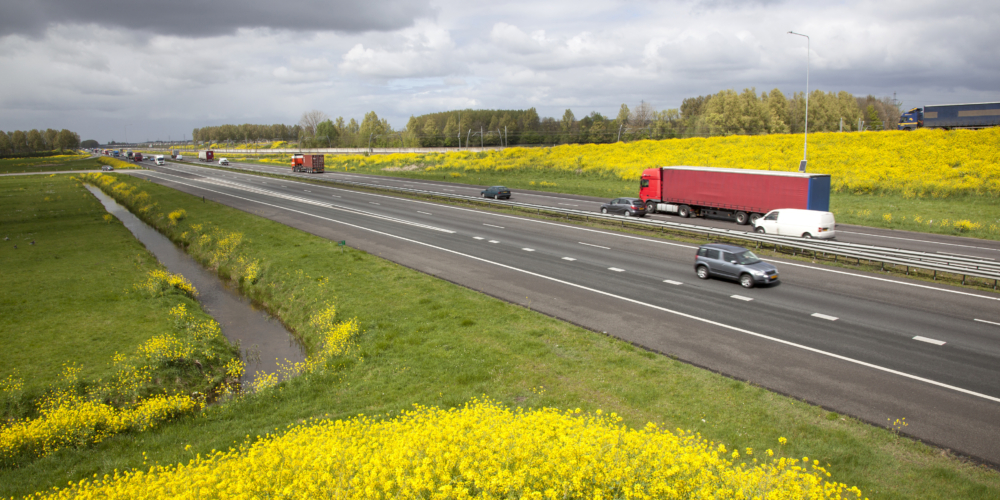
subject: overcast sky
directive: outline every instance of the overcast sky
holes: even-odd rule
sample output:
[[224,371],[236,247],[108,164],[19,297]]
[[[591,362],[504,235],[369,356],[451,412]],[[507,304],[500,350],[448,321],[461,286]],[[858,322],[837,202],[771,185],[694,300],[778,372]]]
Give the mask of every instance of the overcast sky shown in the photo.
[[1000,2],[947,0],[797,2],[776,0],[615,1],[611,0],[492,1],[410,0],[212,0],[149,1],[145,0],[0,0],[0,130],[66,128],[102,142],[189,138],[194,127],[227,123],[297,123],[303,112],[318,108],[332,117],[360,118],[370,110],[400,129],[412,115],[455,109],[537,109],[541,116],[561,117],[567,107],[580,118],[594,110],[613,117],[622,103],[650,102],[657,109],[679,108],[682,99],[729,89],[781,90],[787,95],[805,89],[807,39],[787,34],[790,29],[811,36],[809,87],[829,91],[846,90],[856,95],[897,96],[906,109],[927,104],[1000,101]]

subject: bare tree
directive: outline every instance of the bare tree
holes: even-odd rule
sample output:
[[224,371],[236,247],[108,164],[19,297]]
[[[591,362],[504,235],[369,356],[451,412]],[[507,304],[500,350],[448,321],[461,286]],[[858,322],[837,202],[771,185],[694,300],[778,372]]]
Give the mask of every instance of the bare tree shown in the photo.
[[642,102],[629,113],[628,121],[629,125],[640,129],[646,127],[654,118],[656,111],[651,104],[641,101]]
[[299,124],[307,135],[312,136],[314,135],[318,124],[329,119],[329,117],[324,113],[318,110],[313,110],[303,113],[301,118]]

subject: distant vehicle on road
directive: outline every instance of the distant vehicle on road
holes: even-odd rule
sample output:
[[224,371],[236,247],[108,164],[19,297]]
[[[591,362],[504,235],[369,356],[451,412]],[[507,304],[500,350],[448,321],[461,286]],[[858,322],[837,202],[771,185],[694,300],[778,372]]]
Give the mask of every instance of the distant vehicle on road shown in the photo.
[[221,158],[218,163],[220,164],[218,165],[224,165],[228,166],[229,164],[229,162],[227,158]]
[[155,164],[158,165],[164,165],[165,163],[164,156],[162,155],[157,155],[155,159]]
[[643,200],[636,198],[616,198],[606,203],[602,204],[600,211],[605,214],[619,214],[629,216],[641,217],[646,215],[646,209]]
[[751,251],[745,248],[728,244],[712,243],[700,246],[696,254],[694,266],[697,276],[702,279],[717,277],[738,281],[744,288],[752,288],[758,284],[772,284],[779,281],[777,268],[772,264],[762,261]]
[[183,155],[177,155],[176,158],[177,161],[182,161],[184,159]]
[[763,233],[780,235],[799,236],[807,238],[832,239],[836,236],[834,215],[830,212],[792,209],[778,209],[770,212],[754,223],[756,233]]
[[293,154],[291,161],[291,167],[293,172],[301,172],[324,173],[325,169],[325,155],[303,154]]
[[114,170],[113,166],[109,165],[103,165],[102,167],[102,171],[112,171]]
[[510,199],[511,195],[511,191],[507,188],[503,186],[490,186],[481,192],[481,194],[484,198],[505,199]]
[[133,160],[137,162],[143,161],[144,157],[143,157],[142,153],[135,152]]
[[210,150],[206,150],[202,151],[199,151],[199,159],[204,162],[210,161],[214,161],[214,151]]
[[957,104],[943,105],[928,105],[923,108],[914,108],[901,115],[899,121],[897,129],[911,131],[921,127],[950,129],[954,128],[975,129],[996,126],[1000,125],[1000,102],[988,103]]

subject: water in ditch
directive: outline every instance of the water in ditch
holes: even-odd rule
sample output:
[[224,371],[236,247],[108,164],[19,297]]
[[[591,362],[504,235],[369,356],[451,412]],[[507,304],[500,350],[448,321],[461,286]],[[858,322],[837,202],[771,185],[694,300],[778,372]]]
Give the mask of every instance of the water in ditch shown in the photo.
[[304,361],[306,355],[304,349],[295,337],[288,332],[281,323],[264,311],[254,308],[250,301],[226,286],[217,275],[206,270],[190,256],[176,246],[167,238],[95,187],[87,185],[88,189],[101,201],[107,211],[119,219],[133,234],[171,273],[180,274],[189,280],[199,292],[198,299],[204,310],[218,322],[222,332],[229,341],[240,346],[246,370],[240,382],[245,385],[251,384],[257,372],[270,373],[278,372],[279,364]]

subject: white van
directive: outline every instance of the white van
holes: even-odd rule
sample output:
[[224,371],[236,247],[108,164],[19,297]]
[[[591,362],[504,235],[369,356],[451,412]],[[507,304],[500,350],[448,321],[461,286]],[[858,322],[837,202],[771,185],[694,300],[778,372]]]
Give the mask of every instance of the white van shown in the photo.
[[754,223],[756,232],[761,233],[794,236],[799,236],[807,238],[833,239],[836,233],[834,215],[830,212],[796,209],[778,209],[769,212]]
[[177,155],[176,158],[177,161],[182,161],[184,159],[183,155]]

